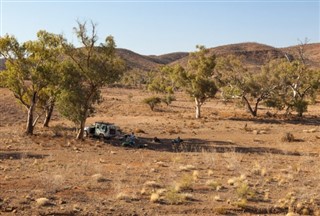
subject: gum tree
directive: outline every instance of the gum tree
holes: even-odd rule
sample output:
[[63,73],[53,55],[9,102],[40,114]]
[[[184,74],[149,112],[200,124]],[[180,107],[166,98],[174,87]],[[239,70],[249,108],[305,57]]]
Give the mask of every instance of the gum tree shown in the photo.
[[269,78],[277,81],[277,85],[273,93],[267,102],[267,106],[276,107],[279,109],[286,109],[286,113],[288,113],[292,110],[296,111],[298,116],[302,118],[303,113],[307,111],[308,104],[315,98],[320,85],[320,75],[319,71],[312,69],[308,67],[301,61],[297,60],[290,62],[285,59],[279,59],[269,63],[265,68],[268,70],[270,75]]
[[222,57],[217,60],[217,65],[215,71],[215,77],[221,89],[222,94],[224,98],[240,98],[252,116],[256,117],[257,115],[259,106],[262,101],[268,99],[275,86],[274,80],[270,79],[270,76],[267,71],[256,72],[250,71],[242,64],[242,58],[231,55],[226,57]]
[[181,70],[177,71],[177,79],[180,84],[184,89],[195,101],[195,117],[200,119],[201,115],[201,107],[207,99],[214,97],[218,90],[213,79],[212,79],[214,68],[216,64],[216,59],[215,55],[209,53],[209,50],[202,46],[197,46],[198,50],[190,55],[187,68],[185,70]]
[[28,41],[20,44],[14,36],[6,35],[0,39],[0,55],[6,59],[6,70],[1,73],[0,78],[2,85],[6,87],[13,92],[14,96],[27,110],[27,124],[25,133],[28,135],[32,135],[36,124],[41,114],[36,114],[36,110],[40,98],[45,88],[53,82],[56,72],[63,39],[61,35],[52,34],[45,31],[39,31],[37,34],[38,39],[34,41]]
[[120,79],[124,68],[123,63],[116,55],[116,46],[112,36],[107,36],[103,44],[98,44],[98,38],[95,24],[91,22],[89,29],[86,22],[82,23],[78,21],[77,26],[73,29],[82,47],[77,48],[72,44],[66,44],[65,49],[66,61],[68,61],[66,68],[67,72],[64,77],[64,85],[59,102],[59,108],[62,114],[76,124],[79,130],[77,135],[77,139],[83,139],[84,131],[86,120],[94,111],[94,105],[100,101],[101,97],[100,91],[102,87],[114,83]]

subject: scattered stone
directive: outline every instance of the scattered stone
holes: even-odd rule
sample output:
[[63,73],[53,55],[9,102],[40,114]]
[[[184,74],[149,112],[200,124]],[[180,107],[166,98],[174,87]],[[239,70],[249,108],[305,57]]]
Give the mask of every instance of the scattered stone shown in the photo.
[[309,129],[303,130],[303,132],[308,133],[313,133],[317,132],[317,128],[311,128],[313,129]]
[[52,205],[52,204],[49,199],[45,198],[39,198],[35,200],[37,201],[36,202],[38,206],[48,206]]
[[96,182],[105,182],[109,180],[105,178],[104,178],[102,174],[98,173],[99,174],[95,174],[91,176]]

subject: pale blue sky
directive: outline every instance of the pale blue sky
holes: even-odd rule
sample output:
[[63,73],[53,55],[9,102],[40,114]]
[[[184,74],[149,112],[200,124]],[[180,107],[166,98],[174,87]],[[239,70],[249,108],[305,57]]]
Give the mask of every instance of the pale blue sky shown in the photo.
[[1,0],[1,34],[13,34],[21,41],[35,39],[37,30],[43,29],[55,33],[62,33],[71,41],[76,42],[72,29],[76,24],[76,20],[92,20],[98,24],[98,34],[102,41],[108,35],[114,35],[117,47],[126,48],[138,53],[147,55],[156,54],[156,55],[179,51],[194,51],[197,44],[213,47],[232,43],[249,42],[257,42],[277,47],[284,47],[299,44],[298,39],[303,40],[307,37],[311,43],[320,42],[320,0],[304,0],[300,1],[272,0],[221,1],[209,0],[191,1],[167,0],[163,1],[155,0],[147,0],[135,1],[131,0],[121,1],[96,0],[92,1],[80,0]]

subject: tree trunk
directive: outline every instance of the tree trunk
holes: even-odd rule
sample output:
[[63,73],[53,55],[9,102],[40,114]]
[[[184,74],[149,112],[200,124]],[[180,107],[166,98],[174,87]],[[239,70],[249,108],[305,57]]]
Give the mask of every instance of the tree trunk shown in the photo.
[[195,98],[196,108],[195,106],[196,112],[196,116],[195,116],[197,119],[201,117],[201,104],[199,100],[197,99],[199,98]]
[[26,128],[26,135],[33,135],[34,126],[35,126],[33,121],[35,105],[36,105],[36,93],[34,93],[32,98],[31,103],[28,109],[27,123]]
[[54,107],[54,103],[51,103],[49,107],[47,108],[46,109],[46,114],[45,119],[43,125],[43,127],[49,127],[49,123],[51,119]]
[[86,119],[84,120],[82,120],[80,124],[80,126],[76,139],[81,140],[83,139],[84,135],[84,130]]
[[258,100],[255,106],[255,109],[253,110],[248,100],[245,96],[242,96],[242,97],[246,104],[247,108],[251,114],[252,116],[256,117],[257,115],[257,111],[258,105],[260,101]]

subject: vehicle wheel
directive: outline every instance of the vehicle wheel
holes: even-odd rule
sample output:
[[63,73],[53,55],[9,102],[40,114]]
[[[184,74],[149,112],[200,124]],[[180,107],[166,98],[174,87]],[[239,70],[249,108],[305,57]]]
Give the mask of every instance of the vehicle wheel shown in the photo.
[[104,141],[104,136],[105,135],[101,134],[99,136],[100,141]]
[[85,138],[89,137],[89,135],[87,131],[84,131],[84,136]]

